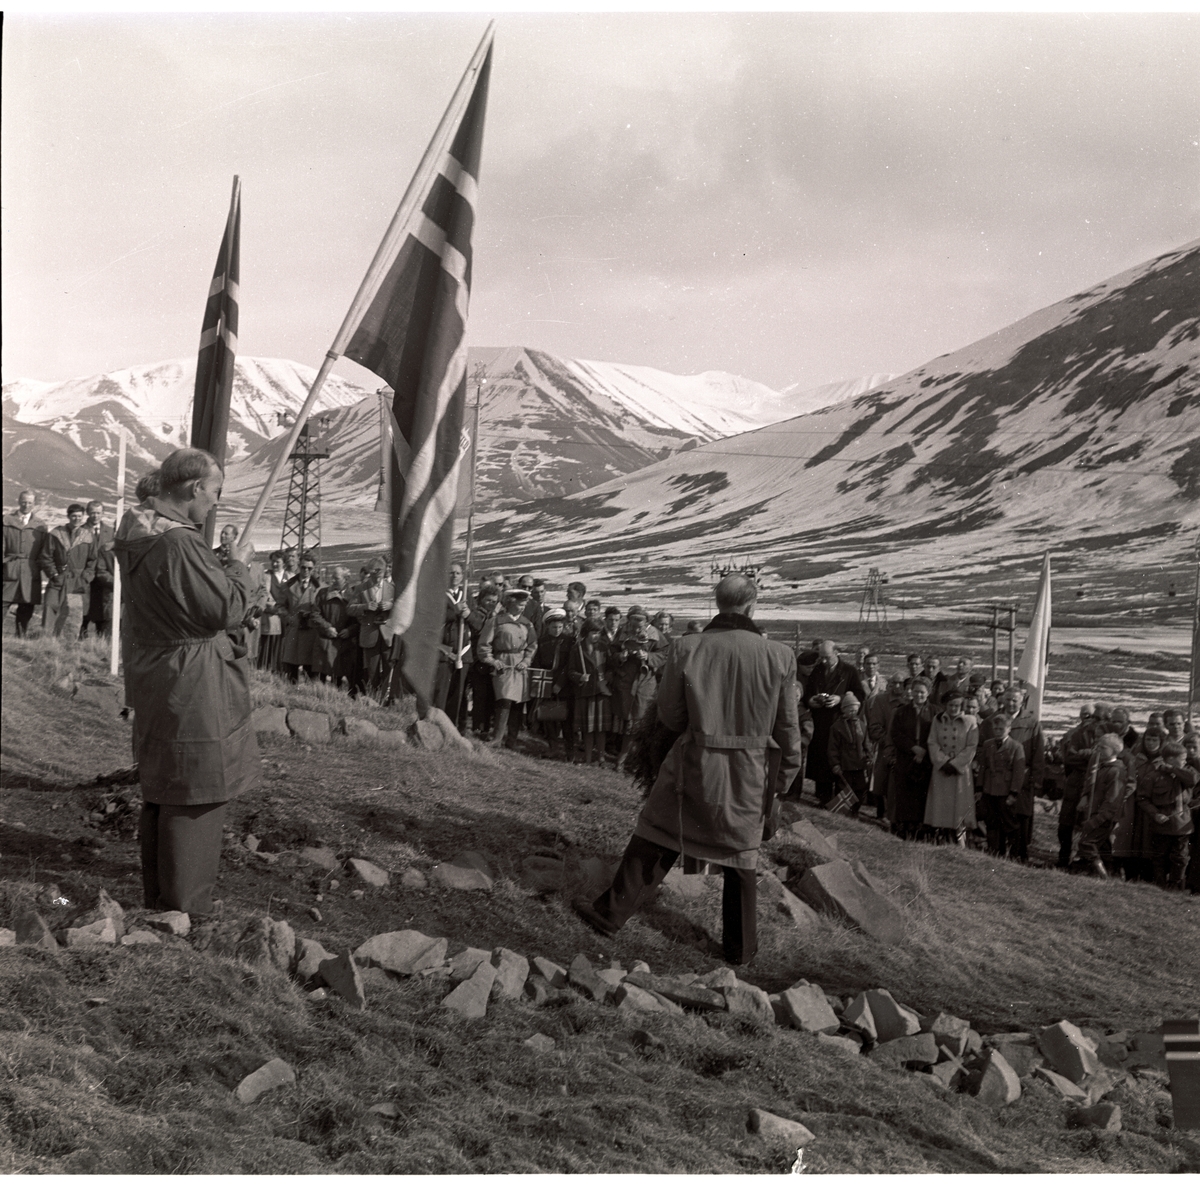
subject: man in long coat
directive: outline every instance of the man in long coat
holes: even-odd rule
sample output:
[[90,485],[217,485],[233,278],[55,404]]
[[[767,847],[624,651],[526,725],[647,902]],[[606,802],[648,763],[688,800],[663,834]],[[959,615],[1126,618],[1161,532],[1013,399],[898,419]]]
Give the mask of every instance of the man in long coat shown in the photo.
[[178,450],[160,467],[160,493],[125,515],[114,546],[123,582],[126,696],[134,712],[134,738],[143,798],[139,835],[146,906],[203,915],[213,911],[212,894],[219,863],[225,805],[260,782],[260,759],[252,719],[248,659],[236,652],[225,631],[241,619],[250,589],[245,564],[237,557],[222,567],[203,535],[204,521],[219,495],[224,476],[213,458],[199,450]]
[[57,638],[70,626],[72,638],[78,636],[90,597],[90,586],[95,570],[96,543],[91,531],[85,524],[85,506],[79,502],[68,505],[66,523],[53,529],[43,540],[39,564],[48,581],[44,594],[43,628],[50,628]]
[[29,624],[36,606],[42,599],[42,576],[40,561],[44,540],[47,535],[46,525],[35,515],[36,495],[31,489],[20,493],[17,510],[3,517],[3,602],[6,612],[9,605],[15,605],[15,624],[17,637],[26,637]]
[[811,743],[808,750],[806,772],[808,778],[814,781],[818,803],[825,806],[833,799],[835,780],[828,756],[829,733],[839,716],[841,700],[844,694],[851,691],[862,705],[865,701],[865,692],[856,667],[840,659],[834,642],[825,640],[818,647],[820,657],[804,685],[803,702],[812,714],[814,729]]
[[686,634],[671,645],[657,697],[659,719],[680,734],[658,773],[612,884],[594,903],[576,902],[575,911],[596,930],[609,936],[619,930],[664,877],[680,853],[721,866],[724,872],[723,947],[727,962],[748,963],[757,949],[756,868],[765,820],[799,768],[800,754],[794,655],[783,643],[769,641],[751,619],[756,597],[756,584],[743,574],[729,574],[716,587],[718,614],[700,634]]
[[923,675],[911,680],[911,701],[900,708],[893,717],[890,734],[895,756],[893,771],[895,783],[895,800],[892,832],[905,839],[916,837],[923,823],[932,769],[928,748],[928,743],[934,715],[928,701],[930,691],[929,682]]

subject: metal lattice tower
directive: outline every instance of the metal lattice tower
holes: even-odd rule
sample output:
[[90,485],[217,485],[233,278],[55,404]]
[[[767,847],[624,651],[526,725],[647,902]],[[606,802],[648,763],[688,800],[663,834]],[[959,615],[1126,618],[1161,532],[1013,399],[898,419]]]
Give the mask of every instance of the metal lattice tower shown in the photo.
[[883,593],[883,587],[888,581],[888,575],[876,568],[870,568],[860,604],[860,610],[858,620],[860,626],[874,622],[885,632],[888,626],[887,605]]
[[281,539],[281,549],[296,549],[301,553],[314,552],[319,548],[321,539],[320,508],[320,460],[330,457],[324,430],[329,418],[321,417],[305,422],[291,455],[292,471]]

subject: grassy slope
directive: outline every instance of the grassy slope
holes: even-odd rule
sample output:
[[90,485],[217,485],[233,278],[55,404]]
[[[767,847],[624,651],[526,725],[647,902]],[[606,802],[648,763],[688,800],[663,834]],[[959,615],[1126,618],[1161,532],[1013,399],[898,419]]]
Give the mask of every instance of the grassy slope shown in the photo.
[[[494,1006],[486,1021],[465,1024],[438,1006],[444,984],[369,984],[367,1012],[309,1001],[283,977],[180,945],[49,955],[25,948],[0,952],[0,1167],[8,1171],[230,1172],[781,1171],[786,1160],[741,1132],[749,1105],[801,1119],[819,1135],[805,1156],[811,1171],[1168,1171],[1195,1157],[1194,1142],[1169,1128],[1169,1096],[1150,1081],[1120,1085],[1126,1131],[1116,1137],[1066,1129],[1062,1108],[1036,1085],[1000,1114],[911,1077],[820,1049],[809,1037],[752,1028],[725,1016],[643,1019],[666,1048],[645,1059],[627,1041],[633,1026],[615,1012],[575,997],[556,1007]],[[667,896],[608,943],[579,925],[560,895],[540,897],[521,884],[521,858],[551,845],[563,853],[565,894],[583,885],[583,859],[620,853],[639,802],[630,786],[611,774],[501,754],[489,760],[400,751],[378,756],[344,744],[314,750],[281,740],[265,747],[268,786],[230,808],[230,828],[270,836],[282,847],[320,840],[395,869],[480,849],[504,876],[491,894],[388,889],[356,900],[286,853],[273,864],[227,848],[220,886],[230,927],[268,911],[337,951],[385,929],[413,926],[461,945],[504,946],[566,962],[576,953],[646,960],[659,972],[713,968],[703,943],[717,927],[717,895],[689,903]],[[815,821],[892,888],[909,927],[905,944],[886,949],[830,921],[805,941],[764,911],[760,956],[742,975],[771,991],[803,976],[841,994],[879,984],[922,1011],[951,1010],[986,1032],[1058,1020],[1143,1030],[1195,1006],[1196,906],[1189,898],[998,863],[976,854],[902,844],[867,826],[816,813]],[[50,645],[6,646],[0,925],[46,881],[84,903],[103,885],[130,910],[140,896],[128,819],[94,830],[84,817],[103,791],[74,784],[127,764],[127,730],[88,684],[69,702],[47,688],[67,664]],[[229,1090],[243,1075],[277,1054],[296,1067],[299,1082],[243,1110]],[[364,1122],[367,1106],[390,1099],[402,1115],[384,1130]],[[558,1050],[538,1057],[520,1044],[535,1031],[556,1038]],[[321,925],[306,913],[321,888]]]

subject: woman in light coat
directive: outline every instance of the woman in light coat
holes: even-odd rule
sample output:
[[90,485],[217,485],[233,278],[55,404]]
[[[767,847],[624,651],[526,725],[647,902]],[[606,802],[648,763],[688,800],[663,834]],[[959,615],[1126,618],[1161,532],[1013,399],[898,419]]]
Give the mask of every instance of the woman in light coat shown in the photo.
[[965,845],[965,829],[975,827],[975,804],[972,766],[979,743],[979,729],[975,721],[964,714],[964,697],[959,692],[951,692],[945,698],[945,710],[933,719],[928,741],[928,749],[932,770],[925,810],[925,824],[939,831],[945,831],[961,845]]
[[496,721],[492,744],[497,746],[502,742],[510,749],[516,749],[522,721],[523,707],[528,695],[528,681],[527,670],[537,650],[537,636],[533,624],[521,613],[531,593],[523,589],[510,589],[504,596],[503,609],[488,619],[481,630],[477,650],[479,661],[492,671],[496,710]]

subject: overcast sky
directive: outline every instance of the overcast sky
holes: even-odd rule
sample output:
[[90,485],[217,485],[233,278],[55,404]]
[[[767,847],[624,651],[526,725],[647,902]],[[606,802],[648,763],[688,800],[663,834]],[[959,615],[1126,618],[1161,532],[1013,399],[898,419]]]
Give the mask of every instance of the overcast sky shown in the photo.
[[[524,344],[567,356],[649,365],[680,373],[726,369],[777,387],[909,369],[1200,234],[1200,20],[1193,16],[849,15],[557,15],[499,16],[478,212],[470,335],[473,345]],[[193,354],[234,173],[243,177],[241,353],[319,363],[487,19],[483,16],[9,16],[5,19],[3,132],[4,378],[58,379]]]

